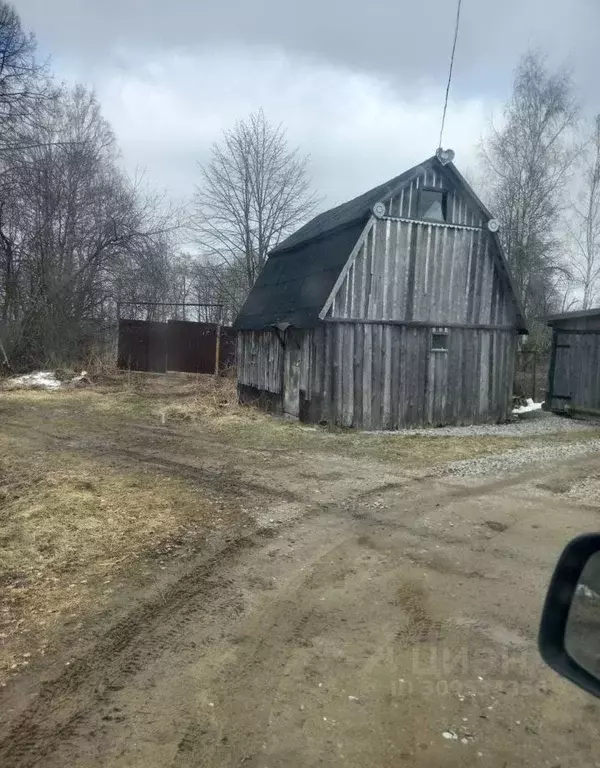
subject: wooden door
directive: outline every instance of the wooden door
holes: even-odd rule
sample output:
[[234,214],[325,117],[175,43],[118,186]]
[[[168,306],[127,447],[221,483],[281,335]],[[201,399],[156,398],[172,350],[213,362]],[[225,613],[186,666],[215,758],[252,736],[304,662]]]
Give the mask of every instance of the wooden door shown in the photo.
[[564,410],[565,406],[571,404],[572,394],[572,378],[573,374],[571,362],[571,336],[558,332],[555,340],[553,382],[551,382],[552,392],[552,407],[560,410]]
[[284,351],[283,382],[283,405],[284,413],[298,418],[300,407],[299,387],[300,381],[300,362],[301,352],[299,342],[289,334],[287,339]]

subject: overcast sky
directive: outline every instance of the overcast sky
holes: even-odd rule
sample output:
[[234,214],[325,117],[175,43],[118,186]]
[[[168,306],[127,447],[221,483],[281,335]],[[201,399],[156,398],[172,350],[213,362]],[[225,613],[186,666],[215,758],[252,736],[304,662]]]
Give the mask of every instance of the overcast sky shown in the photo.
[[[262,106],[270,121],[286,125],[290,141],[310,155],[313,184],[331,206],[398,174],[433,153],[437,145],[456,7],[454,0],[432,0],[419,4],[402,0],[294,0],[16,0],[24,25],[36,33],[41,51],[59,77],[93,86],[118,137],[127,169],[145,168],[149,182],[180,198],[190,197],[197,177],[197,161],[203,161],[222,130]],[[591,111],[600,111],[600,0],[464,0],[444,146],[455,148],[457,166],[465,172],[475,167],[478,142],[492,114],[498,115],[509,93],[513,67],[527,47],[539,47],[548,53],[552,62],[570,64],[579,93]]]

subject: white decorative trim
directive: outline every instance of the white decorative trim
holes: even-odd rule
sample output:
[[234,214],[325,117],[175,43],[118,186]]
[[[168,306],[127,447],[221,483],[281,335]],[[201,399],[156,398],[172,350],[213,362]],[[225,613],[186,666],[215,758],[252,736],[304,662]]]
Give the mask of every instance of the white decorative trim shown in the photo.
[[345,278],[367,238],[369,233],[373,227],[376,220],[373,215],[367,223],[356,243],[338,277],[322,309],[319,314],[319,319],[323,320],[327,314],[332,305],[336,295],[340,288]]
[[401,217],[385,216],[382,220],[400,221],[398,222],[424,225],[458,229],[472,231],[479,231],[483,230],[483,227],[477,227],[459,224],[453,224],[445,222],[440,222],[424,220],[418,220]]

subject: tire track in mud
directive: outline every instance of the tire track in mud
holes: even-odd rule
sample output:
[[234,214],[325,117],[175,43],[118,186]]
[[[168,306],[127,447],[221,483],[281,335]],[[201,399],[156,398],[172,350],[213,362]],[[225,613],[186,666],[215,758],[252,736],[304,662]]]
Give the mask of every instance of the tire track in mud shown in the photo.
[[[127,680],[172,647],[190,622],[201,620],[201,613],[210,612],[210,600],[222,584],[218,581],[211,581],[211,573],[226,560],[262,542],[260,534],[239,538],[219,549],[160,595],[140,607],[109,629],[89,653],[74,661],[58,678],[43,684],[36,698],[19,716],[6,735],[0,741],[0,764],[5,768],[29,768],[54,751],[60,742],[67,739],[81,720],[103,702],[104,692],[116,691],[126,686]],[[328,521],[340,513],[353,530],[341,537],[311,564],[310,571],[288,587],[274,605],[284,611],[285,604],[298,619],[282,630],[285,636],[293,636],[308,618],[293,598],[304,582],[309,582],[318,564],[358,534],[366,522],[379,522],[372,516],[348,515],[348,505],[308,505],[304,519],[307,524],[321,513],[326,513]],[[275,649],[279,643],[285,647],[284,639],[276,629],[280,610],[269,610],[270,622],[262,615],[256,621],[256,634],[258,639],[249,652],[242,654],[247,662],[240,675],[249,679],[261,660],[276,658]],[[452,494],[436,495],[420,498],[411,511],[416,516],[423,507],[429,507],[436,498],[441,506],[457,498],[485,493],[483,488],[454,488]],[[189,758],[195,754],[194,734],[184,737],[184,752]],[[418,487],[406,487],[409,493],[421,491]],[[349,503],[360,508],[361,498]],[[407,522],[404,517],[397,527],[404,528]],[[389,490],[389,485],[382,485],[378,492]]]
[[[166,474],[174,474],[215,489],[225,495],[232,496],[239,500],[251,492],[257,493],[265,499],[274,499],[296,503],[302,501],[298,494],[281,486],[277,487],[269,486],[241,477],[241,473],[235,468],[233,457],[227,464],[221,459],[219,466],[209,468],[173,455],[162,455],[158,452],[136,448],[123,447],[118,444],[95,438],[64,435],[18,423],[6,422],[3,426],[9,426],[27,434],[35,433],[55,442],[62,447],[66,447],[84,455],[123,458],[131,466],[136,463],[149,465]],[[125,438],[142,442],[139,435],[122,431],[114,434],[120,441]],[[204,448],[215,447],[222,455],[224,444],[216,441],[206,445],[200,440],[196,440],[194,445],[200,445]],[[143,442],[147,444],[147,437]]]
[[[527,478],[514,475],[508,478],[468,487],[437,488],[424,495],[421,481],[409,483],[384,483],[378,488],[362,493],[351,502],[330,509],[330,513],[345,511],[345,533],[329,540],[330,545],[311,560],[303,564],[302,572],[291,581],[260,611],[249,617],[243,627],[244,643],[236,646],[236,659],[222,674],[210,696],[218,701],[221,720],[217,726],[193,719],[182,734],[176,754],[168,768],[194,768],[199,765],[217,765],[230,768],[240,765],[260,766],[261,744],[265,741],[274,704],[273,698],[265,697],[260,684],[261,680],[279,680],[297,646],[307,644],[313,631],[317,632],[322,619],[317,595],[353,573],[353,548],[364,536],[381,527],[382,520],[369,508],[363,508],[373,497],[397,490],[407,491],[404,503],[413,496],[415,502],[400,520],[387,520],[383,527],[408,530],[421,513],[436,504],[440,509],[458,500],[490,494],[527,482]],[[441,623],[430,618],[425,603],[425,593],[420,585],[403,584],[399,594],[406,604],[400,603],[408,616],[408,628],[400,626],[396,635],[403,643],[412,637],[415,642],[421,642],[425,633],[440,632]],[[238,751],[227,735],[233,724],[233,731],[245,733],[243,752]],[[485,578],[484,574],[470,572],[468,578]],[[308,523],[314,512],[306,515],[303,522]],[[341,556],[343,564],[330,563]],[[248,699],[254,703],[250,711],[247,706]],[[348,515],[348,507],[355,509]],[[411,562],[417,562],[406,553]]]
[[53,751],[60,742],[68,737],[76,725],[89,711],[103,702],[104,693],[124,688],[128,679],[177,643],[185,627],[202,613],[210,610],[210,602],[223,584],[210,578],[214,567],[223,560],[255,545],[258,539],[254,536],[239,538],[219,549],[155,598],[143,604],[109,629],[89,653],[72,661],[67,669],[56,679],[43,683],[35,699],[20,715],[7,734],[0,739],[0,764],[5,768],[25,768],[34,765]]
[[[43,684],[34,701],[24,709],[0,741],[0,764],[5,768],[31,768],[53,752],[61,742],[69,739],[77,725],[90,713],[101,706],[109,692],[122,689],[133,676],[176,644],[186,627],[211,611],[223,586],[223,582],[210,578],[217,566],[258,544],[260,540],[255,534],[239,538],[214,552],[156,598],[143,604],[109,629],[90,652],[72,662],[59,677]],[[331,546],[311,563],[310,571],[287,586],[266,612],[252,618],[249,626],[254,628],[254,639],[242,652],[233,672],[239,686],[245,679],[250,687],[253,675],[259,665],[281,666],[281,659],[291,638],[296,637],[311,618],[311,602],[296,599],[321,562],[346,545],[362,527],[381,523],[376,512],[360,509],[373,496],[398,490],[406,493],[398,502],[410,508],[401,511],[404,516],[396,521],[396,528],[406,527],[408,519],[437,503],[442,507],[455,501],[498,492],[527,482],[539,472],[528,472],[485,483],[476,483],[465,486],[443,485],[443,476],[439,484],[431,478],[382,485],[350,500],[328,505],[306,504],[305,522],[321,514],[344,520],[351,532],[334,539]],[[105,442],[102,451],[128,460],[152,464],[165,472],[185,472],[201,483],[213,483],[216,472],[191,465],[183,460],[160,457],[142,450],[121,448]],[[191,766],[204,749],[205,731],[194,722],[185,731],[174,767]],[[295,501],[299,496],[281,488],[275,489],[256,484],[251,489],[283,499],[282,491]],[[238,497],[250,484],[232,479],[230,491]],[[98,443],[87,446],[76,445],[76,450],[98,452]],[[60,443],[72,439],[37,430]],[[261,704],[261,721],[268,717],[268,704]],[[581,465],[583,460],[579,457],[560,466]],[[422,480],[431,480],[433,489],[428,491]],[[34,431],[24,425],[10,425],[29,432]],[[287,616],[282,626],[281,616]]]
[[[302,566],[302,573],[293,578],[267,606],[250,617],[244,625],[244,642],[239,646],[235,662],[224,670],[218,684],[223,702],[223,711],[227,713],[216,729],[207,729],[195,719],[186,727],[169,768],[193,768],[199,765],[217,765],[221,766],[254,765],[264,733],[255,726],[267,728],[272,705],[271,700],[260,695],[260,690],[252,698],[254,703],[251,712],[244,703],[258,680],[268,678],[276,680],[290,655],[298,644],[306,641],[305,635],[316,612],[315,593],[329,585],[333,571],[333,578],[340,578],[340,573],[324,564],[343,551],[356,536],[351,520],[346,520],[351,530],[330,540],[328,547]],[[230,746],[224,733],[231,721],[235,720],[238,729],[245,718],[249,718],[253,727],[248,730],[255,742],[254,750],[247,742],[241,754]],[[352,569],[349,565],[342,569],[344,573]],[[262,671],[257,677],[257,668]]]
[[[28,744],[31,745],[45,733],[43,740],[49,751],[72,722],[93,705],[93,700],[66,718],[66,723],[56,729],[56,723],[45,728],[35,721],[44,721],[58,699],[75,693],[84,698],[87,692],[94,700],[92,680],[102,668],[106,688],[122,687],[120,681],[132,675],[170,646],[171,638],[179,636],[181,626],[196,618],[202,607],[193,608],[193,597],[205,596],[216,587],[207,580],[211,569],[222,560],[256,544],[258,537],[250,535],[228,544],[184,577],[155,600],[144,605],[109,630],[89,655],[77,660],[57,679],[45,684],[32,706],[25,711],[9,736],[0,742],[0,758],[8,759],[13,753],[19,758],[13,765],[27,765]],[[361,510],[362,503],[396,488],[407,491],[404,503],[410,503],[411,497],[417,502],[410,509],[410,517],[415,516],[436,502],[440,507],[459,499],[480,496],[520,484],[527,479],[523,474],[514,476],[484,484],[437,489],[424,496],[421,481],[389,483],[363,493],[351,501],[339,504],[308,505],[304,519],[310,519],[322,513],[355,507],[350,516],[354,523],[376,523],[401,528],[409,528],[409,521],[404,517],[393,522],[378,520],[371,510]],[[182,470],[201,482],[213,475],[183,461],[167,459],[131,449],[120,449],[106,444],[105,451],[158,466],[165,471],[171,469]],[[167,633],[137,650],[130,647],[137,636],[150,633],[166,620],[172,627]],[[296,495],[279,489],[276,495],[298,500]],[[333,549],[344,545],[351,536],[347,536],[321,557],[327,557]],[[257,484],[251,488],[273,494],[273,490]],[[58,438],[50,433],[37,430],[49,437]],[[438,537],[430,531],[427,536]]]
[[290,502],[300,502],[301,498],[298,494],[282,487],[275,488],[245,479],[239,480],[234,477],[235,469],[219,470],[208,470],[179,458],[167,457],[144,451],[107,446],[106,452],[110,454],[136,460],[138,462],[151,465],[170,475],[173,469],[180,476],[215,487],[220,492],[234,496],[238,499],[242,496],[246,496],[248,491],[253,491],[268,499],[278,499]]

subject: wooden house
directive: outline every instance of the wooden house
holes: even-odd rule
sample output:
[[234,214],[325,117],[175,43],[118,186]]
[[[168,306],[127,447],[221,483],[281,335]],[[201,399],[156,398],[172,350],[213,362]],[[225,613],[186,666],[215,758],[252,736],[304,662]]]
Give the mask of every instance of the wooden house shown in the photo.
[[559,413],[563,413],[600,415],[600,308],[570,312],[549,317],[548,323],[552,329],[552,341],[548,380],[548,388],[544,408]]
[[270,255],[233,326],[238,330],[238,388],[241,401],[255,401],[264,408],[312,422],[376,430],[426,425],[463,424],[500,420],[509,415],[517,335],[527,330],[497,234],[497,224],[444,152],[438,154],[386,183],[311,220],[283,242]]

